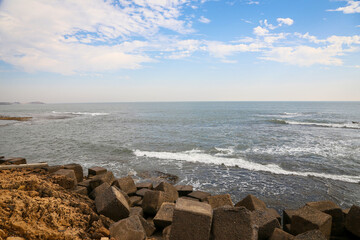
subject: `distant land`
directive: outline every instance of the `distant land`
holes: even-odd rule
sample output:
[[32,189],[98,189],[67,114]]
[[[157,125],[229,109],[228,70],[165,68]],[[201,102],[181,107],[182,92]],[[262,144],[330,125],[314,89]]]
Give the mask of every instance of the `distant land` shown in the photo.
[[44,103],[39,101],[36,101],[32,102],[25,103],[15,102],[0,102],[0,105],[7,105],[22,104],[46,104]]

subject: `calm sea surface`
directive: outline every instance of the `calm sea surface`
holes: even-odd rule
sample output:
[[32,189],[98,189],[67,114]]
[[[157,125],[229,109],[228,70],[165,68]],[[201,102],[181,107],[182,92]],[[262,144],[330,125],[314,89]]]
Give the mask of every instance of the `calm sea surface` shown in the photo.
[[30,162],[46,161],[50,164],[80,163],[86,168],[97,165],[111,169],[117,177],[129,174],[135,175],[143,171],[156,170],[178,175],[182,184],[190,184],[199,189],[209,191],[215,194],[230,193],[234,203],[251,193],[266,201],[268,205],[278,209],[299,207],[307,201],[324,200],[333,200],[343,207],[348,207],[352,204],[360,204],[360,102],[196,102],[192,103],[110,103],[86,104],[4,105],[0,107],[0,115],[33,117],[32,121],[24,122],[0,121],[0,155],[11,156],[23,156]]

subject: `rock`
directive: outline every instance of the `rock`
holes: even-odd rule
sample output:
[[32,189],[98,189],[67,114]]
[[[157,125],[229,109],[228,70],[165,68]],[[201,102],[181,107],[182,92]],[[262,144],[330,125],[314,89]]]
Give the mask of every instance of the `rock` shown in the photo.
[[76,176],[74,171],[69,169],[60,169],[52,174],[53,176],[54,181],[61,186],[66,189],[74,189],[77,184]]
[[139,202],[134,205],[136,206],[140,206],[141,208],[143,201],[142,199],[140,202],[139,200]]
[[117,188],[113,187],[110,187],[96,197],[95,202],[96,208],[98,213],[110,218],[111,219],[115,221],[117,221],[128,217],[130,213],[130,208],[128,204],[128,203],[123,195]]
[[150,237],[155,231],[156,229],[153,223],[153,222],[145,220],[143,217],[139,216],[138,216],[145,231],[146,235],[146,236]]
[[154,223],[156,227],[161,229],[171,225],[173,217],[174,207],[175,209],[175,205],[174,203],[164,202],[161,206],[159,210],[153,220]]
[[247,196],[242,200],[235,204],[237,205],[234,206],[238,207],[243,206],[249,210],[251,211],[258,210],[264,210],[267,208],[265,203],[256,197],[250,194],[250,195]]
[[179,196],[179,197],[188,195],[190,193],[193,191],[193,186],[189,185],[176,185],[175,188],[177,189]]
[[355,205],[353,205],[350,209],[346,217],[346,229],[356,236],[360,238],[360,207]]
[[285,224],[287,225],[283,225],[283,230],[288,233],[291,233],[291,224]]
[[258,230],[258,239],[260,240],[264,240],[270,238],[275,228],[280,228],[280,224],[275,216],[268,211],[264,210],[256,210],[252,211],[252,216],[254,220],[255,225],[257,225],[259,229]]
[[130,197],[129,198],[130,204],[128,205],[132,206],[136,206],[142,199],[141,197],[137,196],[132,196]]
[[67,164],[63,166],[65,170],[66,169],[70,169],[74,170],[76,177],[78,183],[83,181],[83,169],[81,165],[80,164],[76,164],[75,163],[71,164]]
[[88,171],[88,176],[94,176],[103,174],[107,172],[107,169],[100,167],[96,166],[96,167],[89,168]]
[[267,208],[265,211],[269,212],[272,216],[276,218],[280,224],[281,226],[281,217],[280,215],[276,210],[271,208]]
[[154,189],[158,191],[163,191],[164,193],[164,201],[169,202],[175,202],[178,198],[179,196],[177,191],[175,187],[172,185],[166,182],[162,182],[158,184]]
[[47,172],[51,174],[61,169],[63,169],[63,166],[61,165],[56,165],[54,166],[48,166],[41,168],[43,169],[47,171]]
[[344,230],[344,224],[345,226],[344,218],[342,210],[338,205],[333,202],[329,201],[320,201],[316,202],[309,202],[305,204],[308,206],[314,208],[324,213],[328,214],[332,216],[332,222],[331,235],[338,236],[342,234]]
[[76,193],[80,194],[85,195],[87,196],[88,192],[86,187],[80,186],[78,184],[78,187],[77,185],[73,191],[75,193]]
[[178,181],[178,176],[167,173],[166,173],[159,171],[146,171],[138,173],[138,176],[144,179],[150,180],[152,182],[161,182],[165,181],[169,183],[174,184]]
[[94,189],[89,195],[90,198],[92,199],[96,199],[96,197],[100,195],[106,190],[111,187],[110,186],[107,182],[104,182],[104,183]]
[[109,238],[107,237],[101,237],[100,240],[109,240]]
[[103,174],[99,175],[97,175],[92,178],[91,179],[89,185],[90,183],[90,189],[93,190],[97,187],[106,182],[111,185],[115,179],[115,178],[112,172],[108,171]]
[[258,230],[252,218],[250,211],[243,207],[235,207],[223,206],[225,207],[220,207],[213,210],[213,215],[212,228],[211,232],[212,240],[220,240],[224,239],[229,240],[258,240]]
[[170,238],[171,226],[167,226],[167,227],[163,229],[162,234],[163,240],[170,240]]
[[206,198],[206,202],[208,202],[211,206],[214,209],[218,207],[227,206],[233,207],[233,203],[229,194],[225,194],[221,195],[209,196]]
[[150,182],[141,182],[143,183],[138,183],[136,184],[136,188],[139,190],[144,188],[147,189],[152,189],[153,187],[152,183]]
[[129,195],[134,194],[136,193],[137,189],[133,180],[131,176],[127,176],[127,177],[120,178],[115,180],[112,184],[112,185],[116,186],[123,191]]
[[292,216],[296,213],[297,210],[287,209],[289,210],[283,210],[283,226],[288,225],[286,224],[291,224],[291,220]]
[[195,198],[184,196],[183,197],[179,197],[182,199],[195,201],[199,202],[200,200]]
[[146,192],[143,199],[142,206],[144,213],[151,215],[155,215],[160,208],[162,204],[164,201],[164,192],[162,191],[158,191],[150,190]]
[[139,190],[136,192],[136,195],[143,197],[144,197],[146,192],[150,191],[152,190],[144,188]]
[[26,164],[27,162],[25,158],[14,158],[7,160],[7,163],[18,165],[22,164]]
[[298,235],[293,239],[296,240],[325,240],[327,239],[321,231],[317,230],[312,230]]
[[304,206],[303,208],[297,210],[294,214],[291,219],[291,232],[293,235],[297,235],[311,230],[320,230],[325,236],[328,240],[330,237],[332,220],[331,216],[308,206]]
[[113,238],[117,240],[144,240],[146,236],[146,233],[144,229],[140,220],[139,216],[132,216],[127,218],[126,218],[119,221],[115,223],[110,226],[110,234],[111,238]]
[[6,240],[25,240],[25,238],[19,237],[7,237]]
[[188,200],[179,199],[175,206],[173,220],[171,227],[170,240],[184,240],[182,239],[191,240],[208,240],[210,237],[210,233],[212,221],[212,209],[210,205],[206,203],[197,202]]
[[211,194],[206,192],[200,191],[194,191],[186,196],[190,197],[195,198],[201,201],[201,202],[205,201],[208,196],[211,196]]
[[269,240],[293,240],[294,238],[294,236],[284,231],[279,228],[275,228],[274,231],[271,236]]
[[144,217],[143,216],[143,209],[140,207],[130,207],[130,213],[129,215],[131,216],[136,215]]

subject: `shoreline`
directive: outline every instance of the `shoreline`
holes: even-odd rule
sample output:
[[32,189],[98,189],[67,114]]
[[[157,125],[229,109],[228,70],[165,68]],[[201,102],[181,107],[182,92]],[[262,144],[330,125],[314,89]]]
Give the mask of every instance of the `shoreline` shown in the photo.
[[[72,232],[74,239],[170,239],[195,239],[333,239],[360,239],[360,207],[353,205],[351,209],[342,209],[332,201],[323,201],[306,203],[299,209],[283,209],[280,214],[274,209],[268,208],[259,196],[248,195],[240,201],[234,204],[229,194],[214,195],[200,190],[195,190],[191,185],[175,185],[177,177],[173,175],[160,172],[144,174],[142,179],[136,183],[131,176],[126,176],[116,179],[110,169],[99,167],[88,168],[88,175],[84,176],[83,167],[78,164],[71,164],[51,166],[30,166],[24,158],[16,158],[8,159],[0,156],[0,195],[4,202],[10,202],[14,194],[21,198],[20,202],[15,202],[9,205],[0,204],[0,229],[0,239],[7,239],[10,235],[29,239],[40,236],[44,239],[52,239],[51,234],[57,235],[57,239],[64,239]],[[69,221],[70,215],[65,214],[61,215],[61,210],[54,206],[52,210],[60,214],[52,220],[62,219],[68,223],[54,227],[46,220],[42,225],[47,231],[41,229],[30,231],[18,225],[19,221],[32,222],[31,214],[34,210],[30,209],[27,217],[14,222],[1,213],[9,212],[9,216],[16,215],[17,205],[26,200],[29,205],[39,201],[57,201],[60,205],[65,204],[64,208],[76,212],[82,209],[83,214],[78,212],[76,216],[79,221],[75,224]],[[90,225],[94,224],[90,217],[97,219],[97,229]],[[40,185],[46,185],[50,193],[44,194],[44,190]],[[1,166],[6,167],[18,167],[18,169],[4,170]],[[300,238],[309,234],[316,238]],[[73,204],[66,205],[67,201]],[[198,219],[192,222],[191,218]],[[137,226],[135,229],[128,226]],[[241,215],[241,221],[237,219]],[[32,168],[23,169],[27,166]],[[2,225],[7,222],[7,226]]]

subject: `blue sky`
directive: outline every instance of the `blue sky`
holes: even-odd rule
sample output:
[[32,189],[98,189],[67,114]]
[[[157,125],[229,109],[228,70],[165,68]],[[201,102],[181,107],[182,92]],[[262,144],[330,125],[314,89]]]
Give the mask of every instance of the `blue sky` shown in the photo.
[[0,101],[85,102],[156,101],[360,101],[360,1],[344,0],[202,0],[133,0],[61,0],[56,1],[40,0],[1,0],[0,5]]

